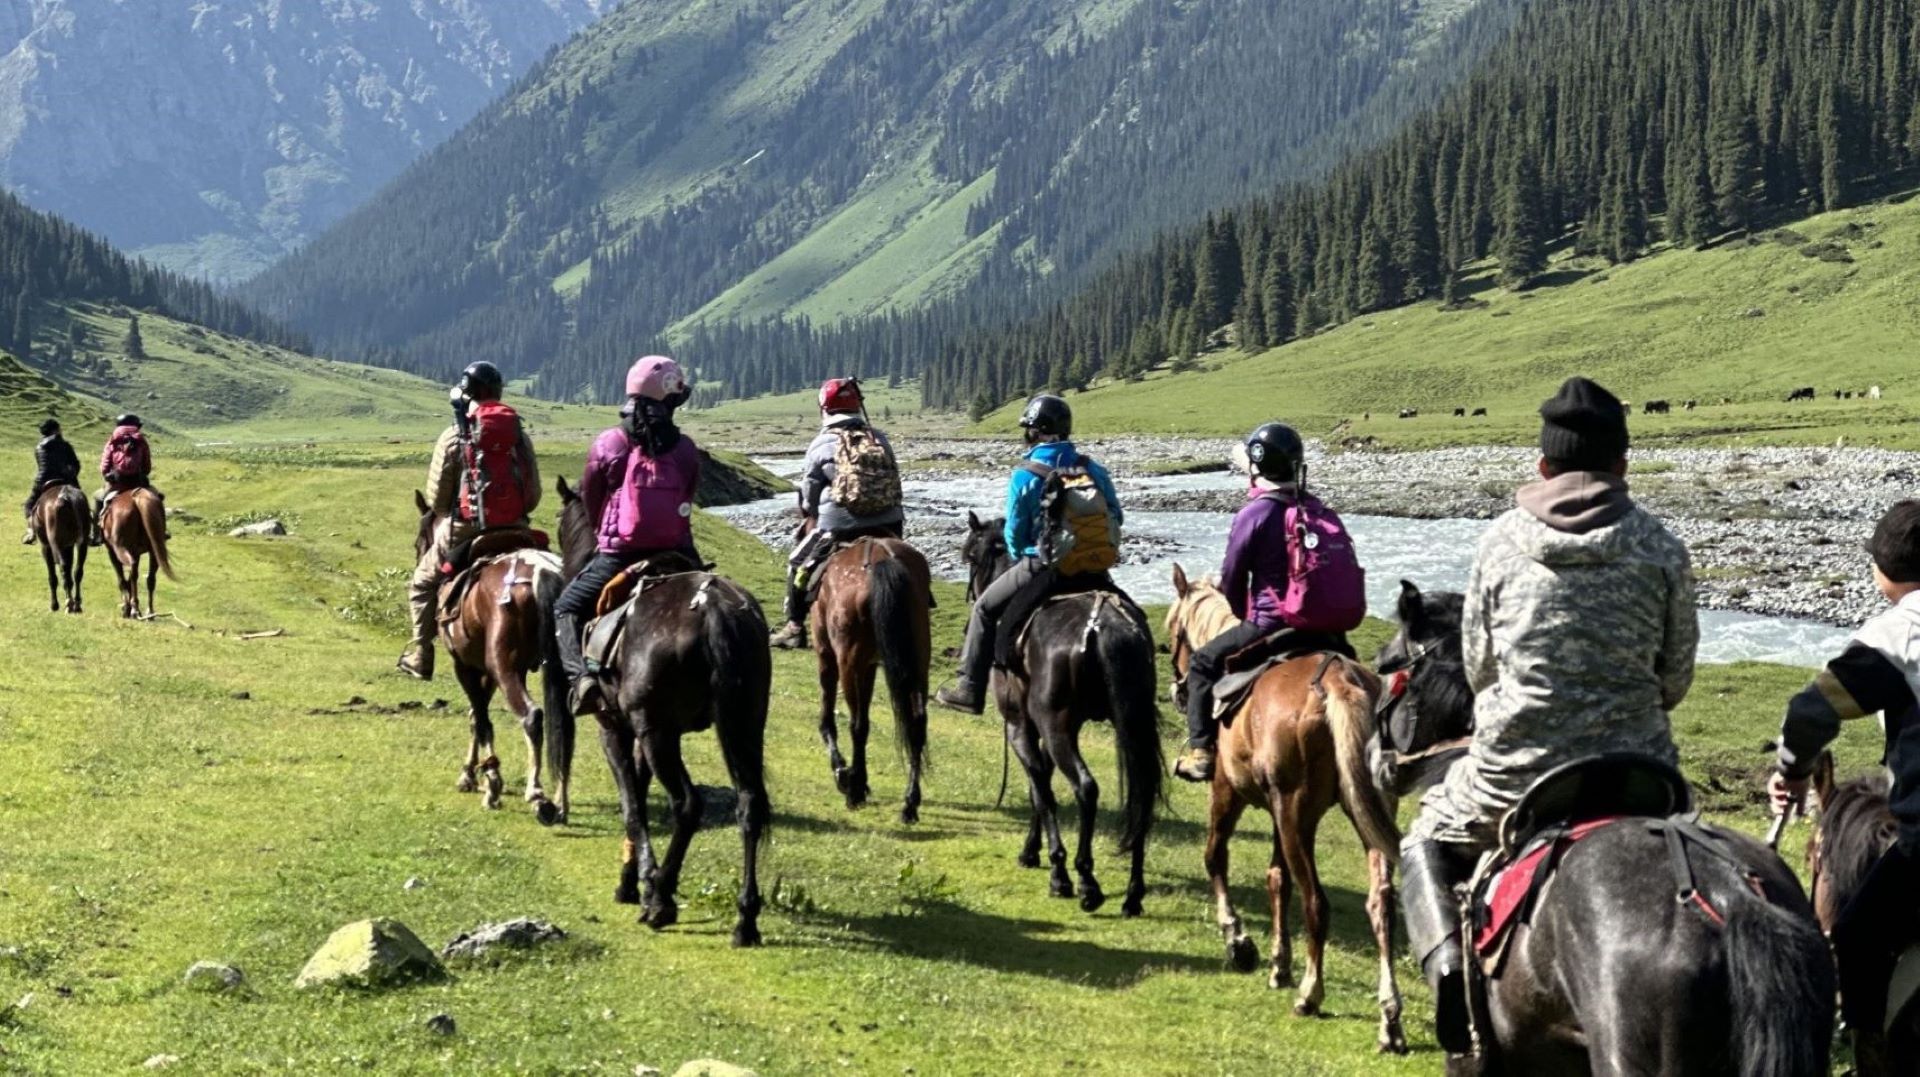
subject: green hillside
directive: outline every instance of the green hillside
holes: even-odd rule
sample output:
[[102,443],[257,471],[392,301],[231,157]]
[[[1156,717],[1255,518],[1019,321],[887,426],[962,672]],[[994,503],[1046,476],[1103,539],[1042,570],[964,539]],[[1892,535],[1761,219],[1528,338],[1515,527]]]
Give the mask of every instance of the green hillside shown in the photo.
[[[1563,378],[1578,373],[1596,378],[1630,401],[1669,399],[1673,414],[1635,418],[1636,438],[1763,444],[1829,444],[1842,435],[1850,442],[1920,449],[1920,370],[1913,353],[1920,336],[1920,202],[1903,199],[1814,217],[1701,251],[1670,249],[1622,266],[1564,254],[1553,263],[1543,285],[1518,292],[1497,287],[1491,266],[1474,271],[1458,306],[1429,302],[1370,315],[1255,356],[1216,352],[1199,372],[1106,384],[1070,396],[1080,430],[1091,432],[1142,431],[1237,435],[1270,418],[1286,418],[1315,435],[1371,437],[1392,446],[1528,441],[1538,433],[1535,409]],[[1018,410],[1010,406],[987,418],[984,430],[1008,429]],[[1786,393],[1804,385],[1819,390],[1814,403],[1784,404]],[[1455,407],[1488,408],[1487,418],[1454,419]],[[1834,389],[1862,394],[1849,402],[1833,400]],[[1394,418],[1402,407],[1420,410],[1417,420]],[[1863,399],[1872,385],[1883,386],[1884,400]]]

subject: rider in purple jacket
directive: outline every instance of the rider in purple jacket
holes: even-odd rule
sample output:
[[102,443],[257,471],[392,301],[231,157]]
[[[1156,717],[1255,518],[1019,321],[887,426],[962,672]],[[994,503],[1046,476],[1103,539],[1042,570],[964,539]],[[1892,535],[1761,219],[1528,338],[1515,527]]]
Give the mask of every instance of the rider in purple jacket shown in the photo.
[[1281,615],[1290,571],[1285,519],[1289,496],[1297,492],[1304,472],[1304,446],[1296,432],[1282,423],[1268,423],[1255,430],[1245,442],[1246,467],[1251,481],[1249,501],[1234,518],[1221,570],[1221,589],[1239,623],[1192,654],[1186,681],[1189,745],[1173,769],[1177,777],[1202,783],[1212,779],[1217,728],[1212,692],[1229,658],[1240,654],[1245,664],[1286,652],[1333,651],[1350,656],[1354,654],[1344,635],[1291,630]]

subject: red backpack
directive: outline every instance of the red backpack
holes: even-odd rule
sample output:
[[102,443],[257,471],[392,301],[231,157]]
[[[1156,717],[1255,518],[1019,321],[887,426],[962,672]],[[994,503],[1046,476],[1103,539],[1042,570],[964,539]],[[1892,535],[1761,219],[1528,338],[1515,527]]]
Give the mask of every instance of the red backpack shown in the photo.
[[[499,401],[484,401],[475,406],[470,427],[469,458],[464,460],[459,515],[462,520],[481,522],[486,528],[516,523],[527,517],[529,501],[526,470],[521,459],[521,426],[516,411]],[[475,495],[473,475],[478,470],[480,511],[476,514],[473,500]]]
[[128,480],[144,477],[150,470],[150,454],[143,433],[136,428],[114,435],[109,445],[107,470],[118,478]]

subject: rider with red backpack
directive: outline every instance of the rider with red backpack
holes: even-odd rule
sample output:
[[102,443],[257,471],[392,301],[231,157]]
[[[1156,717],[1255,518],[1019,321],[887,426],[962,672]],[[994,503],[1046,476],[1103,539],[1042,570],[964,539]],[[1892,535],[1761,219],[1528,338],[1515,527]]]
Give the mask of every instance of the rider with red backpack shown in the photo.
[[626,568],[661,553],[679,553],[695,566],[702,562],[693,542],[692,517],[701,472],[701,454],[694,442],[679,431],[673,419],[675,409],[687,400],[691,389],[678,363],[662,355],[638,359],[626,377],[627,404],[621,411],[621,424],[602,433],[593,444],[578,491],[588,520],[597,522],[596,554],[565,587],[554,609],[561,662],[569,682],[569,705],[577,716],[599,711],[598,682],[586,676],[582,629],[607,585]]
[[784,612],[785,624],[769,641],[776,648],[797,649],[806,647],[807,598],[812,574],[838,546],[866,537],[904,537],[904,520],[899,469],[888,437],[868,421],[858,379],[836,378],[823,383],[818,397],[823,424],[807,451],[799,492],[802,521],[799,542],[789,558]]
[[137,415],[124,414],[116,418],[114,428],[102,451],[100,470],[106,485],[95,497],[95,510],[90,545],[102,545],[101,521],[107,506],[114,497],[135,489],[149,489],[164,500],[164,495],[153,488],[150,479],[152,462],[150,449],[143,432],[143,422]]
[[499,369],[484,360],[467,367],[451,396],[458,418],[437,439],[429,467],[426,496],[429,509],[438,521],[432,546],[419,561],[408,586],[414,638],[398,662],[399,671],[423,680],[431,680],[434,664],[433,640],[437,629],[436,600],[447,555],[485,531],[526,528],[540,500],[541,488],[534,447],[516,412],[500,400],[504,385]]
[[1364,578],[1351,540],[1338,516],[1306,491],[1304,445],[1294,429],[1275,421],[1253,430],[1235,456],[1251,480],[1248,502],[1233,520],[1221,572],[1221,589],[1239,623],[1193,653],[1187,677],[1189,746],[1174,768],[1175,776],[1200,783],[1212,779],[1217,728],[1213,690],[1231,657],[1250,664],[1281,654],[1330,652],[1356,657],[1345,635],[1360,625],[1366,613]]

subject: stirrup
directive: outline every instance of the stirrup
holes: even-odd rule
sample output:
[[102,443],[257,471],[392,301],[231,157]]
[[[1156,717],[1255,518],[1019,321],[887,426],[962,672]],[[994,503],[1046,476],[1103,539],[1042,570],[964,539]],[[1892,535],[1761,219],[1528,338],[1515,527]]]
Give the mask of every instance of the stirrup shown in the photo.
[[1214,774],[1215,760],[1213,751],[1196,747],[1190,747],[1175,762],[1172,774],[1183,780],[1199,783],[1210,782]]

